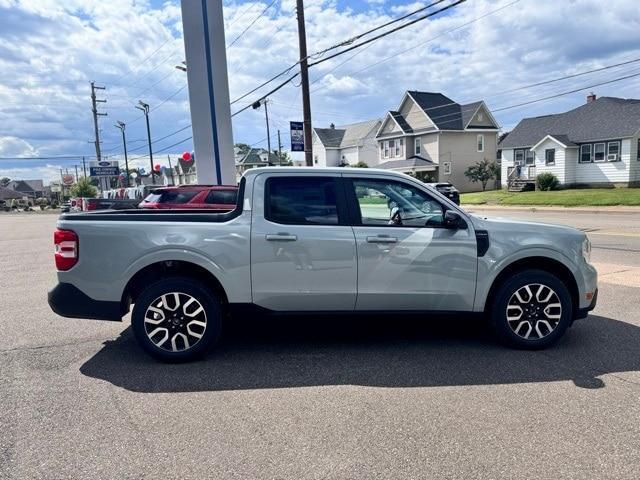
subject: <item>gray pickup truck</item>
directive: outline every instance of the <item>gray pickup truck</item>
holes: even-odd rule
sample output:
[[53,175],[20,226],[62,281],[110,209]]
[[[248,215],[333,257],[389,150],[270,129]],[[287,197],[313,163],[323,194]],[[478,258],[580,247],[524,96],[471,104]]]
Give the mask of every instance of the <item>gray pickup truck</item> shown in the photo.
[[154,357],[168,361],[185,361],[201,355],[217,342],[222,326],[238,309],[264,312],[332,312],[375,313],[422,312],[425,319],[437,314],[477,315],[487,318],[501,341],[518,348],[543,348],[558,340],[575,319],[584,318],[595,305],[597,296],[597,273],[589,263],[590,243],[584,233],[567,227],[483,218],[469,214],[424,183],[403,174],[371,169],[261,168],[248,171],[240,181],[236,210],[218,214],[199,211],[128,211],[69,214],[60,216],[54,238],[59,283],[49,293],[49,305],[61,316],[121,321],[134,304],[131,320],[134,333],[141,346]]

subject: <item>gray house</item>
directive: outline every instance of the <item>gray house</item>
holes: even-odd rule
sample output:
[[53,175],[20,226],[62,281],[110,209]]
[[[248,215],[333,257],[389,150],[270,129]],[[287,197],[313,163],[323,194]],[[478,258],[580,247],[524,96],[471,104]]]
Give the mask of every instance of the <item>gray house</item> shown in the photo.
[[471,183],[464,173],[467,168],[482,159],[496,160],[498,125],[483,100],[467,104],[460,104],[440,93],[413,91],[407,91],[396,110],[388,112],[377,133],[379,168],[388,169],[410,174],[425,181],[442,182],[450,182],[463,192],[476,191],[481,189],[480,183]]
[[377,144],[375,136],[382,122],[378,119],[371,120],[337,127],[333,124],[327,128],[314,128],[312,137],[313,141],[312,145],[314,166],[329,167],[344,165],[355,165],[362,161],[372,168],[379,163],[377,152]]
[[524,119],[500,142],[499,147],[502,151],[501,180],[503,187],[522,186],[527,183],[533,184],[537,175],[543,172],[553,172],[563,185],[615,186],[631,186],[640,184],[640,100],[605,97],[597,98],[593,93],[587,97],[587,103],[568,112]]

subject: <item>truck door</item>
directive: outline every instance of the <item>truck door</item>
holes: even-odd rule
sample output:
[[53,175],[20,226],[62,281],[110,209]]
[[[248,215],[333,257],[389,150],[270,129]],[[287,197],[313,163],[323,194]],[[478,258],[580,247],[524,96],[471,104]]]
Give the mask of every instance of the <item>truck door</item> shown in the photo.
[[331,310],[352,311],[355,306],[357,281],[357,264],[354,232],[348,224],[343,190],[339,182],[339,176],[318,175],[313,173],[292,175],[271,173],[257,176],[254,184],[251,243],[251,269],[253,302],[257,305],[276,311],[310,311]]
[[358,292],[356,310],[391,310],[472,311],[474,301],[477,265],[477,248],[473,228],[468,221],[465,229],[448,229],[443,227],[444,206],[426,191],[411,183],[400,180],[371,176],[367,178],[345,173],[346,194],[352,213],[358,256]]

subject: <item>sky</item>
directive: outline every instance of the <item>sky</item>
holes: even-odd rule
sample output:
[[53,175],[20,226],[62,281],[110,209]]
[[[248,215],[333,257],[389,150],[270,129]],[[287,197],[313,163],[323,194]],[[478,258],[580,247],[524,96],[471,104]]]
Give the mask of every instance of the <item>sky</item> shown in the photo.
[[[638,62],[545,85],[521,89],[535,83],[640,58],[640,11],[635,0],[468,0],[450,10],[310,69],[313,126],[325,127],[383,117],[387,111],[397,108],[405,90],[440,92],[461,104],[483,99],[494,113],[504,132],[510,130],[521,118],[565,111],[582,104],[591,89],[599,96],[640,98],[640,66]],[[103,155],[122,159],[121,133],[113,125],[119,119],[127,124],[128,146],[133,165],[148,166],[148,158],[135,159],[147,153],[145,122],[134,106],[140,98],[151,106],[150,120],[156,163],[167,164],[166,156],[192,150],[188,93],[185,73],[175,68],[184,58],[180,1],[136,0],[0,0],[0,177],[57,179],[60,167],[73,172],[74,166],[95,155],[90,98],[90,81],[105,87],[100,122]],[[223,1],[231,99],[237,98],[296,62],[298,56],[295,0]],[[385,0],[305,0],[308,53],[317,52],[427,4]],[[302,120],[300,85],[294,81],[270,97],[269,112],[273,147],[280,128],[285,149],[289,148],[288,125],[290,120]],[[234,141],[266,147],[266,132],[263,110],[248,109],[233,118]],[[588,88],[575,93],[513,109],[516,104],[572,90]],[[233,112],[269,91],[266,87],[231,107]],[[591,88],[596,84],[635,74],[639,76]],[[37,161],[14,157],[42,157]],[[430,10],[453,2],[448,0]]]

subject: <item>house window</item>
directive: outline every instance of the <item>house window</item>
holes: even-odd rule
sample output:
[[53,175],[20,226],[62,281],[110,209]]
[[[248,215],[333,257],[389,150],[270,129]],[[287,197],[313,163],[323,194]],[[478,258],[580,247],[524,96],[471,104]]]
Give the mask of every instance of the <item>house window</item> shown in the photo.
[[382,159],[384,155],[384,142],[380,142],[380,158]]
[[443,165],[443,173],[446,175],[450,175],[451,173],[451,162],[444,162]]
[[607,156],[607,161],[619,161],[620,159],[620,144],[619,140],[614,142],[609,142],[607,146],[608,147]]
[[535,152],[532,150],[527,150],[525,153],[525,164],[528,165],[535,165]]
[[477,116],[477,120],[480,122],[482,122],[484,120],[483,113],[481,112],[479,112]]
[[397,143],[393,140],[390,140],[389,143],[389,148],[391,157],[394,157],[395,155],[395,143]]
[[384,143],[384,158],[388,158],[389,156],[389,143],[390,142],[386,141]]
[[555,149],[546,149],[545,152],[545,165],[555,165]]
[[314,155],[314,163],[317,164],[318,162],[318,155]]
[[604,162],[605,160],[605,143],[596,143],[595,145],[594,143],[593,156],[594,162]]
[[514,164],[517,165],[522,165],[524,162],[524,150],[515,150],[514,155]]
[[580,146],[580,163],[588,163],[592,161],[591,159],[592,145],[590,144],[585,144]]
[[417,137],[413,140],[415,141],[414,148],[414,154],[417,155],[421,155],[421,137]]
[[484,152],[484,136],[483,134],[479,134],[478,136],[477,134],[477,151],[480,152]]

